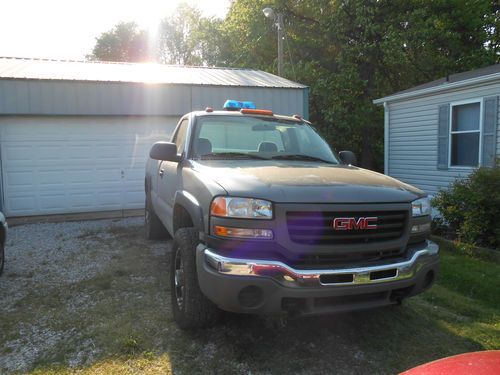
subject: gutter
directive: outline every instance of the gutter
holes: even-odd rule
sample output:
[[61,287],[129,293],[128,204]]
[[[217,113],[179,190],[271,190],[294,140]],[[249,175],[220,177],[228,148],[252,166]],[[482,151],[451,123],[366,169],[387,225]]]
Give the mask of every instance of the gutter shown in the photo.
[[476,84],[482,84],[491,81],[495,80],[500,79],[500,73],[492,74],[480,77],[473,78],[452,83],[445,83],[440,85],[405,93],[396,94],[373,100],[373,104],[379,105],[383,104],[387,102],[421,96],[447,90],[457,89],[463,87]]

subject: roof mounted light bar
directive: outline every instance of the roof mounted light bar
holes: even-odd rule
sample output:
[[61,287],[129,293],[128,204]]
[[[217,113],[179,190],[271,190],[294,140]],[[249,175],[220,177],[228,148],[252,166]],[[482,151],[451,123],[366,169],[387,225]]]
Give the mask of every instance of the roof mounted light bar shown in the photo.
[[242,101],[232,100],[228,99],[224,104],[223,109],[230,111],[238,111],[242,109],[256,109],[256,107],[254,103],[250,101]]

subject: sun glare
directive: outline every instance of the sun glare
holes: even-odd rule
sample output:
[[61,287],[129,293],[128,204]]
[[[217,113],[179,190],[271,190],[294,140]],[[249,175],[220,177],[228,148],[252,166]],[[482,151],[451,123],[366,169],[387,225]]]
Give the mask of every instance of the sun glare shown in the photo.
[[[102,33],[111,29],[120,21],[128,22],[135,21],[139,27],[153,33],[158,27],[161,20],[173,13],[182,0],[74,0],[70,2],[66,0],[20,0],[4,2],[0,15],[0,56],[31,57],[69,59],[83,59],[92,49],[95,43],[95,39]],[[224,17],[228,9],[230,0],[183,0],[189,5],[197,7],[204,16]]]

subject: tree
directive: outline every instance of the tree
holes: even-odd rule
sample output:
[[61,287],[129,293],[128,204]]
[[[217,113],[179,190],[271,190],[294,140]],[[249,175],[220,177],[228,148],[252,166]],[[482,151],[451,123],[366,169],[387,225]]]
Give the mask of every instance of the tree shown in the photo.
[[101,34],[96,40],[96,44],[93,49],[91,54],[86,57],[91,60],[123,62],[144,62],[150,60],[150,56],[148,42],[148,37],[146,32],[139,29],[137,24],[133,22],[122,22],[117,24],[114,28]]
[[223,56],[241,56],[232,62],[226,58],[227,65],[232,65],[276,71],[276,58],[275,35],[270,22],[259,13],[267,5],[285,15],[286,55],[285,76],[310,86],[310,117],[332,145],[339,149],[350,149],[361,155],[361,163],[364,167],[381,170],[383,157],[383,110],[371,104],[373,99],[456,72],[482,67],[498,61],[498,3],[487,0],[399,0],[391,1],[369,0],[333,0],[287,1],[236,0],[232,5],[221,27],[227,48]]
[[160,25],[159,34],[159,41],[157,55],[158,61],[167,64],[192,65],[215,65],[220,51],[217,45],[220,19],[202,17],[200,12],[197,8],[192,7],[185,3],[181,3],[177,8],[173,14],[163,19]]
[[332,85],[336,94],[331,106],[323,113],[332,123],[332,127],[351,133],[354,144],[345,138],[342,143],[350,143],[360,151],[363,167],[382,169],[382,110],[371,103],[372,99],[379,97],[456,72],[472,69],[495,63],[495,58],[485,46],[488,37],[484,27],[485,15],[491,14],[491,2],[482,0],[439,0],[431,2],[423,0],[383,2],[375,1],[350,0],[337,2],[330,37],[332,41],[340,47],[335,60],[336,64]]

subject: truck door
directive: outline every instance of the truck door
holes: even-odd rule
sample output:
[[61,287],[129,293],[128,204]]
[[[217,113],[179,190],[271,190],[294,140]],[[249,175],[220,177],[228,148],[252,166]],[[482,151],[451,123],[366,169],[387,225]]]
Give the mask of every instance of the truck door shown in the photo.
[[[164,214],[159,217],[168,218],[168,222],[164,222],[164,224],[171,233],[172,227],[171,228],[172,223],[174,200],[175,192],[177,191],[182,183],[182,162],[161,161],[159,169],[158,184],[157,188],[158,188],[159,205]],[[179,124],[171,141],[177,145],[177,152],[179,156],[183,154],[185,146],[189,119],[185,117]]]

